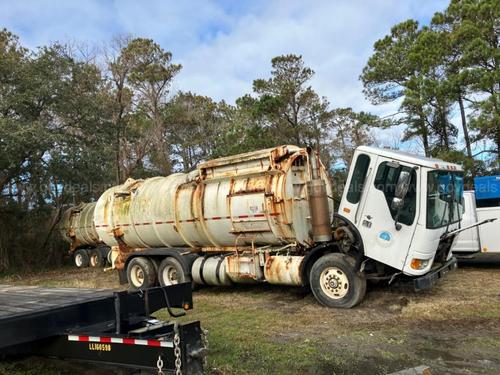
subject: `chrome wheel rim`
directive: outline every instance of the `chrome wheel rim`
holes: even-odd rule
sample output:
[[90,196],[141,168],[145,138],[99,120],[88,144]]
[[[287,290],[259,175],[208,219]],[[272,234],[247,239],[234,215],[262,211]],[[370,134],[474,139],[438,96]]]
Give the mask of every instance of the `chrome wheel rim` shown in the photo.
[[320,279],[320,283],[322,291],[331,299],[340,299],[346,296],[349,290],[349,281],[346,274],[339,268],[335,267],[328,267],[321,272]]
[[90,263],[92,267],[96,267],[96,266],[98,263],[97,254],[93,254],[95,255],[92,255],[90,259]]

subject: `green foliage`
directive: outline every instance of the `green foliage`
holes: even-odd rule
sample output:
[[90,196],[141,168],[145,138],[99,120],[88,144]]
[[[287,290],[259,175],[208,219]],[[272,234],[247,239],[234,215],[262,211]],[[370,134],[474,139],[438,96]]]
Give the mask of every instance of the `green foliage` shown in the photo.
[[470,166],[471,175],[477,174],[482,166],[482,158],[474,160],[473,144],[485,140],[493,146],[486,149],[498,161],[500,139],[499,94],[500,85],[498,37],[500,6],[496,0],[453,0],[444,12],[435,14],[430,25],[420,28],[416,21],[408,20],[393,27],[390,34],[375,43],[374,51],[361,75],[367,97],[376,104],[402,99],[399,116],[395,116],[393,124],[407,124],[403,140],[419,137],[427,155],[453,155],[458,129],[449,121],[455,109],[459,109],[466,154],[466,164]]
[[197,164],[213,157],[223,134],[225,129],[225,110],[227,106],[224,102],[217,103],[208,97],[194,94],[190,92],[186,93],[180,92],[171,99],[164,109],[163,116],[164,121],[163,136],[170,141],[171,149],[171,154],[165,156],[173,158],[174,169],[186,172],[193,170]]
[[[4,228],[0,240],[0,267],[23,262],[41,265],[60,260],[61,248],[52,238],[54,227],[63,205],[69,202],[95,198],[107,181],[109,164],[104,153],[108,143],[106,131],[100,130],[107,125],[106,119],[102,114],[106,112],[102,98],[102,81],[99,69],[93,64],[77,62],[66,47],[56,44],[30,53],[18,45],[17,38],[5,30],[0,33],[0,62],[1,68],[0,83],[2,95],[0,95],[0,165],[0,189],[2,196],[0,203],[0,224]],[[31,247],[36,243],[40,253],[31,254]],[[96,192],[92,186],[100,186]]]
[[283,55],[272,59],[271,79],[258,79],[253,82],[253,90],[257,97],[254,103],[254,114],[268,125],[273,135],[283,143],[314,146],[318,147],[320,134],[328,119],[328,101],[324,98],[320,98],[316,92],[308,85],[314,74],[313,70],[305,66],[301,56],[293,55]]
[[[97,199],[107,187],[124,182],[128,178],[141,178],[192,170],[201,162],[214,158],[285,144],[308,146],[318,150],[337,187],[343,186],[354,149],[359,145],[376,143],[372,130],[406,124],[401,140],[419,139],[426,154],[463,164],[469,184],[474,175],[499,171],[500,120],[499,103],[500,80],[498,39],[500,2],[491,0],[452,0],[445,11],[436,14],[427,26],[410,19],[393,26],[389,33],[374,44],[374,50],[361,75],[365,94],[375,104],[398,102],[400,112],[383,120],[373,115],[348,108],[334,108],[310,86],[315,73],[299,55],[288,54],[272,58],[269,77],[254,79],[251,93],[243,94],[233,105],[189,92],[171,93],[172,83],[182,67],[174,62],[172,54],[150,39],[118,37],[104,54],[105,67],[98,65],[93,61],[104,61],[99,57],[82,59],[68,46],[57,43],[31,51],[21,46],[18,38],[6,29],[0,32],[0,223],[6,230],[0,232],[0,271],[11,265],[29,264],[38,266],[61,261],[62,250],[53,234],[60,212],[69,204]],[[459,110],[465,149],[457,138],[458,130],[451,120]],[[342,190],[334,191],[334,199],[340,199]],[[481,141],[483,148],[475,151]]]

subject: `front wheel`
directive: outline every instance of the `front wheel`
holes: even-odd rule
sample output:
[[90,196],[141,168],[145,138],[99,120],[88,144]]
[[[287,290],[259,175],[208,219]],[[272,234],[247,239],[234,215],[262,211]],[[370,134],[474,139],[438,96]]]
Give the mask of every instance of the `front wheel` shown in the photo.
[[310,274],[310,284],[313,294],[320,303],[328,307],[345,308],[350,308],[355,306],[361,302],[366,292],[366,280],[355,272],[354,267],[355,262],[353,258],[343,254],[334,253],[322,256],[313,264]]

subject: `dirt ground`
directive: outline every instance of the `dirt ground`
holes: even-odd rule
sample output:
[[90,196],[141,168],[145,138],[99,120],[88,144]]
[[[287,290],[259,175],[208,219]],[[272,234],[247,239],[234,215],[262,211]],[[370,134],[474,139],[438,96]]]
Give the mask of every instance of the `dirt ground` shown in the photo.
[[[490,259],[461,262],[459,269],[451,273],[434,288],[428,291],[416,293],[395,286],[371,285],[364,301],[358,307],[348,310],[322,308],[306,289],[265,285],[224,288],[205,288],[194,292],[194,308],[184,320],[200,320],[203,326],[209,330],[210,347],[208,361],[208,372],[214,374],[385,374],[423,365],[428,366],[433,374],[500,374],[500,257]],[[92,269],[80,270],[67,268],[31,275],[8,275],[0,278],[0,284],[16,284],[78,287],[119,288],[116,274]],[[32,358],[0,364],[0,374],[38,374],[97,373],[88,366],[68,369],[66,362]],[[158,316],[167,320],[166,312],[161,311]]]

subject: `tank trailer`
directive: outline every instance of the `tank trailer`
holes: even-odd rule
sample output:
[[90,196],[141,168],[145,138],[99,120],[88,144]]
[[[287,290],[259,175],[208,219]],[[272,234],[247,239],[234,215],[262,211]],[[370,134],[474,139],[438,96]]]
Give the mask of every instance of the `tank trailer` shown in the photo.
[[309,149],[287,145],[213,160],[201,164],[192,172],[139,180],[131,179],[104,192],[95,205],[93,222],[99,240],[112,249],[111,258],[113,267],[119,270],[121,281],[141,289],[158,284],[165,286],[189,281],[200,285],[229,286],[233,284],[266,282],[272,284],[309,287],[319,302],[326,306],[349,308],[358,304],[365,296],[367,280],[385,280],[391,282],[397,278],[413,283],[416,289],[428,288],[457,264],[450,251],[462,214],[463,177],[460,166],[403,152],[362,146],[355,151],[340,205],[335,212],[332,197],[332,185],[325,169],[315,152]]
[[102,267],[109,261],[108,258],[110,254],[110,247],[104,244],[99,238],[94,225],[94,213],[96,202],[91,203],[84,203],[68,208],[63,214],[59,223],[59,230],[63,239],[69,243],[69,254],[72,256],[75,267],[81,268],[89,266],[94,267]]

